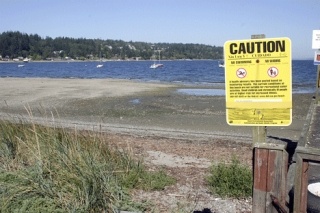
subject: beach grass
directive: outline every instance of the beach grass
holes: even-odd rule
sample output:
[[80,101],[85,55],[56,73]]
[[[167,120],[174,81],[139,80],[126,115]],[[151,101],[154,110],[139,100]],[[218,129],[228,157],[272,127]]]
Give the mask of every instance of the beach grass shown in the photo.
[[22,121],[14,123],[1,120],[0,126],[0,212],[117,212],[118,210],[141,211],[151,208],[149,203],[139,203],[133,202],[129,191],[133,189],[154,190],[162,190],[165,186],[175,183],[174,179],[168,176],[162,171],[149,172],[144,168],[142,160],[134,159],[131,153],[108,143],[102,133],[96,132],[71,130],[58,127],[48,127]]
[[233,157],[231,163],[221,162],[217,164],[212,164],[210,169],[210,173],[207,178],[207,182],[212,193],[217,194],[222,197],[226,197],[237,198],[237,199],[251,197],[252,195],[253,178],[252,171],[248,166],[240,164],[240,161],[235,157]]

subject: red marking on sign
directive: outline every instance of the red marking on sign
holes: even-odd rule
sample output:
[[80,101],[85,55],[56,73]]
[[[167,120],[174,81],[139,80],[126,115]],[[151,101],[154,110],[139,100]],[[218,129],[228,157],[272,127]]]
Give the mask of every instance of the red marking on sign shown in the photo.
[[275,67],[270,67],[267,72],[269,76],[273,78],[277,76],[279,73],[278,69]]
[[247,71],[245,69],[241,68],[239,68],[236,73],[238,78],[243,78],[247,75]]

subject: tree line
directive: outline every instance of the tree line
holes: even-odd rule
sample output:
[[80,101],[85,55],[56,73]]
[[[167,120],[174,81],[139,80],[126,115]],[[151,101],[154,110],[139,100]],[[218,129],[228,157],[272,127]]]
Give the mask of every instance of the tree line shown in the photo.
[[106,59],[123,60],[131,59],[148,60],[159,57],[157,51],[161,51],[160,55],[162,60],[195,59],[221,59],[223,56],[223,47],[213,46],[201,44],[166,43],[158,43],[136,42],[131,41],[127,42],[122,40],[113,40],[109,39],[105,40],[99,39],[74,38],[64,37],[59,37],[55,38],[47,37],[43,38],[37,34],[28,34],[17,31],[8,31],[0,34],[0,57],[3,60],[11,60],[15,58],[28,58],[34,60],[76,59],[79,60],[96,60],[100,58]]

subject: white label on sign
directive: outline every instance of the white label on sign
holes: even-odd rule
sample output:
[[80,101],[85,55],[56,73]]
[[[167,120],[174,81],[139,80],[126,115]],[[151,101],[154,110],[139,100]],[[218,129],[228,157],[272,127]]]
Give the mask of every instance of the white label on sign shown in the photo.
[[320,30],[313,30],[312,49],[320,49]]

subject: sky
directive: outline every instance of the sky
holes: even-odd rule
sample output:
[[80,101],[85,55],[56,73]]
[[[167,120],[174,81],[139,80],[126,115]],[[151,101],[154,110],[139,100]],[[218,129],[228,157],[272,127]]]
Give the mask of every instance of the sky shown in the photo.
[[320,30],[320,0],[0,0],[0,33],[10,31],[18,31],[29,34],[37,34],[42,37],[65,37],[95,39],[106,39],[130,41],[137,41],[155,43],[192,43],[216,46],[223,46],[226,41],[251,39],[251,35],[264,34],[269,38],[287,37],[291,39],[292,59],[313,59],[315,51],[312,47],[312,30]]

